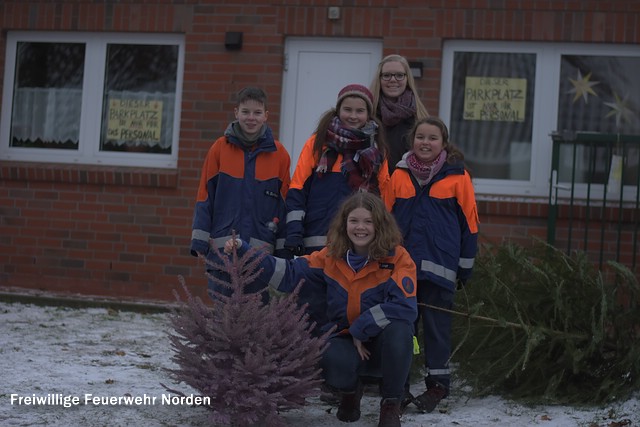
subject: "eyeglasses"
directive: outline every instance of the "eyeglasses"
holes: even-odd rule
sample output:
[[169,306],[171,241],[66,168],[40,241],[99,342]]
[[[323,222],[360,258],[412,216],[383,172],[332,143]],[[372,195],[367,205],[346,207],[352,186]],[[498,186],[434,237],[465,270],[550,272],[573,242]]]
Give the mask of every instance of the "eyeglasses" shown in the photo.
[[392,77],[396,79],[396,81],[401,81],[405,79],[406,77],[406,73],[381,73],[380,76],[383,81],[389,81],[393,78]]

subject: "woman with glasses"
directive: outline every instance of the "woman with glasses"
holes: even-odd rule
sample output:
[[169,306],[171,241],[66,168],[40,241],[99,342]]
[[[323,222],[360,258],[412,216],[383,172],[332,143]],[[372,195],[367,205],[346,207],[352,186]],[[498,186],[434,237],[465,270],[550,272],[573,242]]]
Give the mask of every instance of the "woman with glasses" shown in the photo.
[[391,174],[402,157],[411,147],[407,135],[414,123],[415,119],[422,119],[429,116],[426,108],[420,100],[417,92],[416,85],[407,60],[403,56],[392,54],[382,59],[377,68],[377,72],[371,85],[375,115],[382,123],[389,149],[388,158],[389,174]]

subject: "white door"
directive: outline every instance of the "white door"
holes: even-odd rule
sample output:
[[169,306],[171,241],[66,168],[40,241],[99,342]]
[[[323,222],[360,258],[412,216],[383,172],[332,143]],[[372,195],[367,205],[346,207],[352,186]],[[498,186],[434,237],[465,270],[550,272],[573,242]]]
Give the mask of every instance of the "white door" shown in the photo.
[[365,39],[309,38],[288,38],[285,43],[285,67],[283,75],[283,87],[279,139],[291,155],[292,175],[304,142],[311,136],[321,115],[335,105],[338,93],[346,84],[357,83],[369,87],[382,54],[382,41]]

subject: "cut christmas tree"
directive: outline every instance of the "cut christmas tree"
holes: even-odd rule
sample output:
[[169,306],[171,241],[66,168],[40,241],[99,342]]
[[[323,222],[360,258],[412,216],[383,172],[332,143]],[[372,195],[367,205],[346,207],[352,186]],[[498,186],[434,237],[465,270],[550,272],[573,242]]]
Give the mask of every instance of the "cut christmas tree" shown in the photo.
[[626,268],[613,262],[608,262],[608,268],[615,272],[614,283],[605,283],[602,272],[596,270],[584,254],[576,253],[570,256],[541,242],[535,242],[531,247],[525,248],[508,243],[498,247],[484,247],[476,259],[473,276],[466,287],[457,293],[454,321],[455,350],[452,359],[458,379],[470,385],[476,395],[498,394],[534,403],[569,404],[596,404],[627,398],[640,384],[640,329],[639,290],[637,278]]

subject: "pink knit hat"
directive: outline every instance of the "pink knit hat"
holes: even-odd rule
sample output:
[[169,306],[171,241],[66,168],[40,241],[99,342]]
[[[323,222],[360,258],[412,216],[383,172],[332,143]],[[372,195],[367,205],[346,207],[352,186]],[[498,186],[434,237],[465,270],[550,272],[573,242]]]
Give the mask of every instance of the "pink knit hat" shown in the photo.
[[373,112],[373,96],[369,89],[363,85],[357,84],[350,84],[346,86],[339,92],[336,107],[338,110],[340,105],[344,98],[352,96],[358,97],[364,100],[367,105],[368,110],[370,114]]

